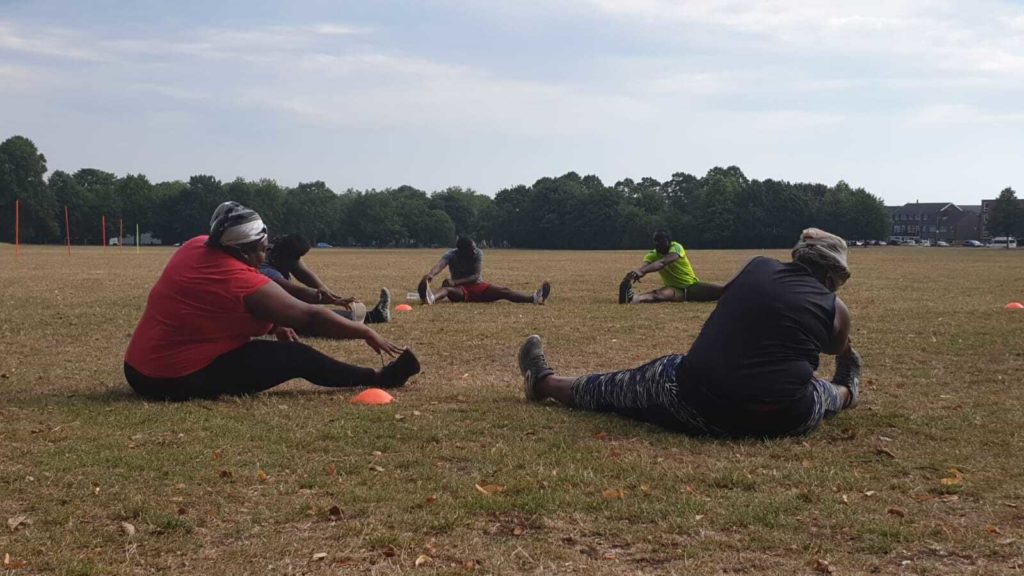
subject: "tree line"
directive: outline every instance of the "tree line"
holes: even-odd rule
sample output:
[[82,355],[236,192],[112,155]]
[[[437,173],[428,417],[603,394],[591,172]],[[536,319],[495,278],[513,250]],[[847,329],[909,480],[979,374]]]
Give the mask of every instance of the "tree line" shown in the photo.
[[73,244],[100,244],[102,217],[106,216],[108,238],[117,237],[119,220],[128,231],[137,225],[169,245],[207,232],[210,215],[220,202],[235,199],[260,213],[272,233],[300,233],[312,241],[341,246],[449,246],[463,233],[491,246],[549,249],[629,249],[649,247],[652,231],[665,228],[690,248],[790,247],[801,229],[814,225],[851,239],[880,239],[888,236],[891,223],[881,198],[841,181],[833,186],[772,180],[749,180],[738,167],[714,168],[701,178],[680,171],[666,181],[625,179],[608,187],[597,176],[569,173],[498,191],[493,197],[456,186],[430,193],[408,186],[378,190],[347,190],[337,194],[319,180],[286,187],[268,179],[222,182],[209,175],[194,175],[187,181],[151,182],[144,174],[119,175],[88,167],[72,173],[56,170],[47,178],[46,159],[30,139],[16,135],[0,144],[0,214],[9,223],[0,229],[0,241],[13,242],[15,199],[21,206],[21,241],[35,244],[64,241],[64,205],[70,208],[70,235]]

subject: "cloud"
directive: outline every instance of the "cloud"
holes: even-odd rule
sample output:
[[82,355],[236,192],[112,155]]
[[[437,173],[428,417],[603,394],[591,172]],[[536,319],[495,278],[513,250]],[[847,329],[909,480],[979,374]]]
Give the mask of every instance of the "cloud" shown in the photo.
[[971,105],[953,104],[945,104],[943,105],[932,105],[923,107],[916,111],[912,118],[914,122],[924,124],[944,124],[948,125],[959,124],[995,124],[1024,122],[1024,112],[994,113],[985,111]]
[[781,49],[789,48],[810,53],[828,53],[858,57],[871,56],[891,65],[904,64],[910,68],[924,66],[932,70],[997,76],[1015,80],[1024,79],[1024,16],[1012,3],[992,1],[971,5],[941,0],[875,0],[847,3],[824,0],[580,0],[611,18],[636,20],[650,27],[669,27],[673,35],[679,35],[678,25],[712,28],[759,37]]

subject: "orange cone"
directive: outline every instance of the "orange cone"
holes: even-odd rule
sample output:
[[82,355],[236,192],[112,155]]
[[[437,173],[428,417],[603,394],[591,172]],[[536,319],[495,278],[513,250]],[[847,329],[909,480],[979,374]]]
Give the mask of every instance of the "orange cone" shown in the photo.
[[394,401],[394,397],[384,390],[377,388],[369,388],[352,398],[350,402],[357,405],[381,405],[388,404]]
[[1024,309],[1024,304],[1023,304],[1019,302],[1009,302],[1005,307],[1005,309],[1012,310],[1020,309]]
[[402,312],[411,311],[412,307],[408,304],[400,304],[395,307],[395,311],[398,312]]

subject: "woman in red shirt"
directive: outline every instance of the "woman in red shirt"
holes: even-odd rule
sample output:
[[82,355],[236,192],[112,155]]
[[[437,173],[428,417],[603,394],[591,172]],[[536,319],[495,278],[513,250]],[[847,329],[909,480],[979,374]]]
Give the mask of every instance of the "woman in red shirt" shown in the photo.
[[[414,354],[386,340],[365,324],[348,321],[328,309],[298,301],[256,269],[265,259],[268,231],[257,213],[234,202],[225,202],[218,207],[212,216],[210,235],[196,237],[183,244],[173,255],[149,295],[146,307],[125,354],[124,367],[127,382],[137,393],[151,399],[179,400],[257,393],[294,378],[303,378],[319,386],[334,387],[376,386],[385,388],[401,386],[421,368]],[[398,358],[379,370],[345,364],[297,341],[295,330],[311,335],[335,339],[362,339],[376,352]],[[252,338],[272,333],[277,337],[277,341]]]

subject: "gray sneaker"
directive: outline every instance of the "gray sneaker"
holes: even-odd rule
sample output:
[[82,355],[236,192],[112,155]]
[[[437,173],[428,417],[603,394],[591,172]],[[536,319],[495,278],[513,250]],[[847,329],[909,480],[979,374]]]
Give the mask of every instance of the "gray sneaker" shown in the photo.
[[550,282],[545,280],[542,284],[540,288],[534,293],[533,298],[533,304],[543,305],[546,301],[550,295],[551,287]]
[[536,402],[540,400],[536,392],[536,383],[554,373],[546,361],[540,336],[531,334],[521,346],[518,356],[518,365],[524,380],[524,393],[527,400],[531,402]]
[[831,382],[835,385],[846,386],[850,392],[850,399],[843,408],[848,409],[856,407],[859,401],[859,382],[862,360],[860,356],[856,351],[851,349],[852,353],[848,356],[837,356],[836,361],[836,370]]
[[382,288],[380,292],[379,301],[367,315],[367,319],[372,318],[374,323],[386,323],[390,321],[391,317],[390,305],[391,297],[389,290],[386,288]]
[[633,280],[627,276],[619,285],[618,300],[618,304],[627,304],[632,302],[634,295]]
[[418,285],[417,291],[422,304],[433,305],[435,300],[434,295],[430,289],[429,285],[425,279],[422,279]]

